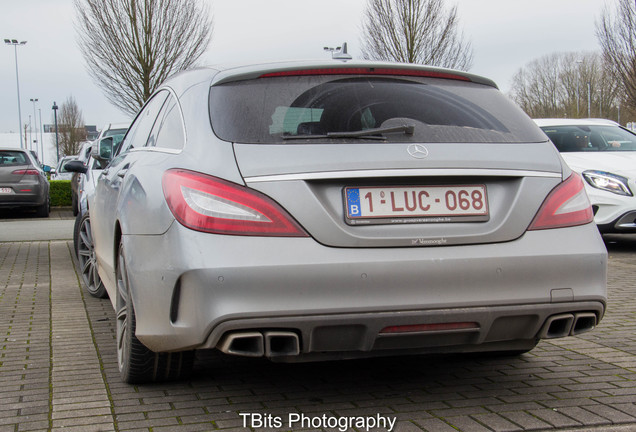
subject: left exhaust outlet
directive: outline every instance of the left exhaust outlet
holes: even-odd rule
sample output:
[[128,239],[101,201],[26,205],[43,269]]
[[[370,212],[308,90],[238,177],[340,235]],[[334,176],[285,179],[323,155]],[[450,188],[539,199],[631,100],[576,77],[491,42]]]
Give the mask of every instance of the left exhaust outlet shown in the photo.
[[218,346],[219,350],[227,354],[251,357],[262,357],[265,353],[264,337],[262,333],[258,332],[234,332],[226,335],[224,337]]

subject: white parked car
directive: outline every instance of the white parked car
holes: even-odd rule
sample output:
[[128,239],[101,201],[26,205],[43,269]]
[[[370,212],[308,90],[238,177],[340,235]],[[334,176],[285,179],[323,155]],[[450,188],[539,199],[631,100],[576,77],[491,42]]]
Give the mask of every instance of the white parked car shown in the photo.
[[76,159],[76,156],[66,156],[61,158],[56,168],[54,173],[51,174],[51,180],[71,180],[73,173],[66,170],[65,165],[69,162]]
[[586,189],[592,203],[596,223],[602,233],[636,233],[636,199],[633,194],[636,189],[636,134],[610,120],[598,119],[535,119],[535,121],[555,145],[568,165],[575,171],[581,174],[586,182]]
[[119,145],[128,129],[129,123],[110,123],[105,125],[96,141],[86,142],[82,147],[76,161],[69,163],[66,169],[74,173],[72,182],[73,194],[73,210],[76,217],[74,229],[74,247],[80,266],[81,275],[90,294],[99,298],[105,298],[107,294],[96,269],[88,202],[90,197],[94,192],[97,180],[103,168],[99,162],[90,157],[96,142],[109,136],[114,144]]

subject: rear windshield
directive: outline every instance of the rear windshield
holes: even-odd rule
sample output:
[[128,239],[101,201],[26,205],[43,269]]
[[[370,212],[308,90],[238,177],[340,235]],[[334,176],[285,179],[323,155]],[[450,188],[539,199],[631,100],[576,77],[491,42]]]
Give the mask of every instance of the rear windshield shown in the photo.
[[603,125],[599,126],[594,125],[590,126],[549,126],[541,127],[560,152],[581,152],[636,151],[636,135],[629,131],[618,126]]
[[18,164],[22,165],[27,164],[31,164],[27,156],[24,152],[18,151],[4,150],[0,150],[0,165],[14,165]]
[[211,87],[209,99],[212,126],[217,136],[226,141],[246,143],[273,143],[313,141],[317,139],[329,142],[348,142],[359,138],[325,137],[327,133],[354,132],[405,125],[414,126],[413,132],[373,133],[377,137],[392,142],[521,143],[547,141],[540,130],[522,111],[495,88],[479,84],[445,79],[401,77],[298,76],[266,78],[228,83]]

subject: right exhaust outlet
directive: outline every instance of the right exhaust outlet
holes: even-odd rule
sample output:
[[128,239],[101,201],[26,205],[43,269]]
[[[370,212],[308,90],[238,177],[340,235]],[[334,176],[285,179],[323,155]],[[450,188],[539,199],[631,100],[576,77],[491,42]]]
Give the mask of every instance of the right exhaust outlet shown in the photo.
[[560,314],[551,316],[547,319],[539,334],[540,339],[562,338],[570,335],[574,321],[574,314]]
[[591,312],[582,312],[578,313],[567,313],[550,316],[546,321],[539,333],[539,338],[544,339],[560,338],[568,336],[574,336],[591,330],[595,328],[597,321],[597,317],[595,313]]

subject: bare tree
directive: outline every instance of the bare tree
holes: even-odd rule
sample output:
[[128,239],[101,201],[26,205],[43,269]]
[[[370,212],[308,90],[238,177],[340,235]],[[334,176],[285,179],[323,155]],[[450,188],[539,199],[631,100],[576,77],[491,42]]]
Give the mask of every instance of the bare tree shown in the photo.
[[607,72],[607,68],[601,55],[597,53],[555,53],[534,60],[517,72],[513,78],[510,98],[516,101],[527,114],[534,118],[551,117],[562,117],[579,118],[591,116],[617,119],[620,102],[618,98],[618,83]]
[[368,0],[363,21],[362,56],[366,59],[424,64],[464,70],[468,70],[472,65],[472,48],[470,42],[465,41],[463,35],[458,30],[459,22],[456,5],[446,10],[443,0]]
[[192,66],[205,51],[211,39],[212,23],[208,6],[198,7],[198,0],[74,0],[76,11],[76,29],[78,33],[78,42],[91,76],[104,91],[108,99],[124,112],[134,115],[160,84],[171,75]]
[[596,31],[599,42],[602,48],[603,56],[609,67],[608,71],[621,86],[624,102],[630,109],[636,110],[636,12],[634,0],[617,0],[613,14],[607,5],[603,10],[600,21],[596,25]]
[[87,139],[87,134],[82,113],[75,99],[71,95],[65,102],[61,104],[58,119],[58,133],[60,150],[63,155],[74,155],[78,153],[80,148],[81,143]]

